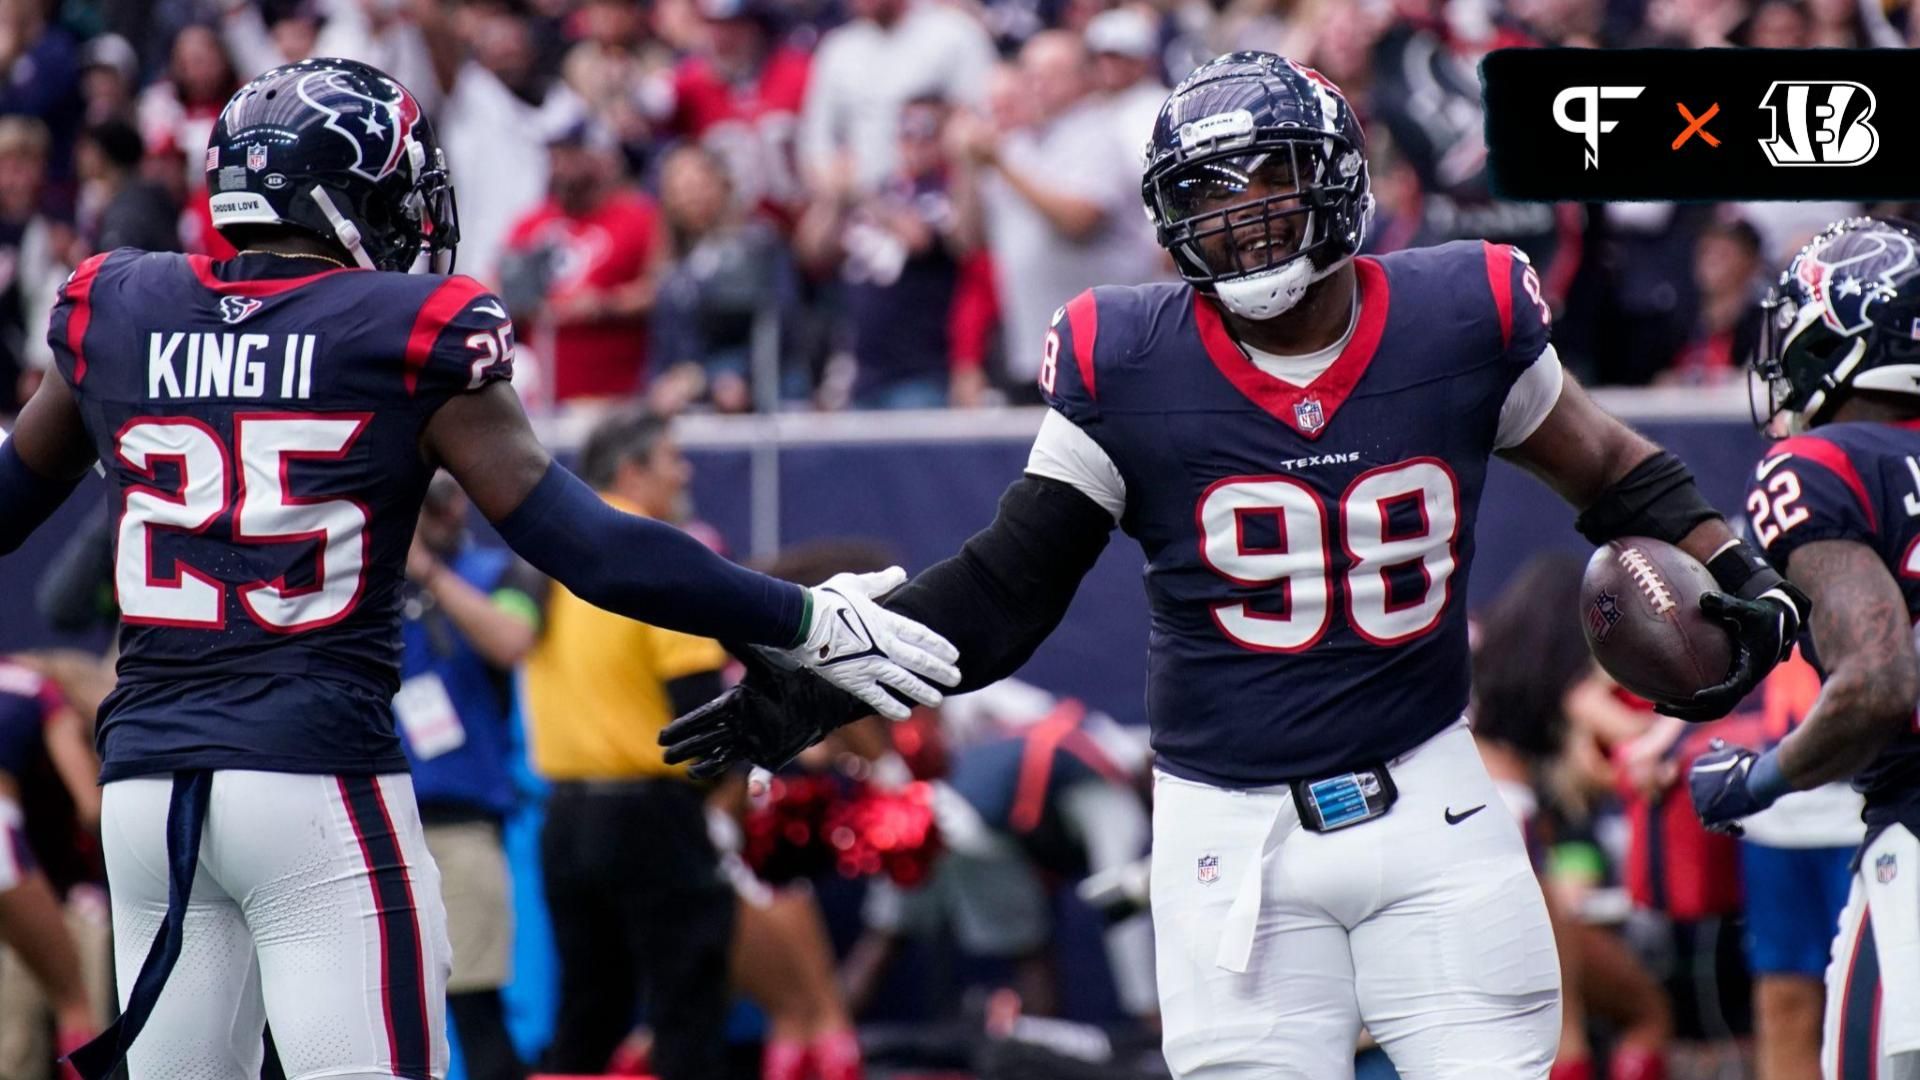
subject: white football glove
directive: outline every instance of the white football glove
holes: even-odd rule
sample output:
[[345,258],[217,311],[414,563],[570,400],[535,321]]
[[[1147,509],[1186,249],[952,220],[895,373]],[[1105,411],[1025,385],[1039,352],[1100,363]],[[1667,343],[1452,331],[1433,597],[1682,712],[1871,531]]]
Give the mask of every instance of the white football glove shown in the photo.
[[870,599],[900,586],[908,579],[905,570],[897,566],[872,574],[839,574],[810,591],[813,617],[801,646],[784,651],[786,656],[874,708],[875,713],[896,720],[908,717],[911,708],[885,690],[892,689],[920,704],[937,707],[944,697],[927,679],[950,687],[959,684],[958,651],[949,641],[921,624],[880,607]]

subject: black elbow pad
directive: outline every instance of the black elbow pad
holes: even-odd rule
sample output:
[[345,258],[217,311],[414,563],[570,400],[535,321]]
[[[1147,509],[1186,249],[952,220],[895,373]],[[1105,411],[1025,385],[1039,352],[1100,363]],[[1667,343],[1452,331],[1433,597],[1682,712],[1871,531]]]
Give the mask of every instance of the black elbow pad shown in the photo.
[[1718,511],[1702,497],[1688,468],[1672,453],[1663,450],[1643,461],[1604,491],[1575,521],[1576,530],[1597,546],[1623,536],[1643,536],[1676,544],[1702,522],[1718,517]]

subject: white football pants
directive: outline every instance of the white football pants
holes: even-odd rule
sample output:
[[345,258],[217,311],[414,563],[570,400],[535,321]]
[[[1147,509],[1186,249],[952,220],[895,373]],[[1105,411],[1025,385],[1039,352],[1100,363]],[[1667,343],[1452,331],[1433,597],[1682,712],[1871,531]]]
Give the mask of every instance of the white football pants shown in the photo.
[[1165,1055],[1174,1075],[1185,1080],[1351,1079],[1357,1038],[1363,1025],[1384,1048],[1405,1080],[1544,1080],[1552,1066],[1561,1031],[1560,978],[1555,945],[1541,893],[1515,820],[1504,806],[1462,721],[1388,765],[1400,797],[1384,817],[1327,834],[1304,831],[1287,787],[1230,791],[1161,774],[1156,775],[1151,891]]
[[[287,1078],[444,1077],[448,1065],[443,1006],[451,962],[437,870],[428,854],[409,776],[346,777],[224,770],[216,772],[178,960],[126,1062],[131,1080],[253,1080],[261,1074],[263,1024],[270,1022]],[[117,979],[123,1007],[167,908],[166,826],[172,778],[158,776],[110,782],[103,791],[102,832],[111,895]]]
[[1920,843],[1905,826],[1895,825],[1884,830],[1862,852],[1835,939],[1826,976],[1826,1010],[1822,1044],[1822,1072],[1826,1080],[1920,1080]]

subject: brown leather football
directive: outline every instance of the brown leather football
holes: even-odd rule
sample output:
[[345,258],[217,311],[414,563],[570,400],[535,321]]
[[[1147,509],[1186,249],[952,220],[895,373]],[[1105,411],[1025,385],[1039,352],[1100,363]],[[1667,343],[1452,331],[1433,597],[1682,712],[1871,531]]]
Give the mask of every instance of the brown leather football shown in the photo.
[[1677,703],[1723,681],[1731,669],[1734,642],[1726,628],[1700,611],[1699,595],[1717,587],[1707,568],[1673,545],[1643,536],[1616,539],[1595,551],[1586,568],[1582,583],[1580,616],[1590,650],[1603,669],[1627,690],[1655,702]]

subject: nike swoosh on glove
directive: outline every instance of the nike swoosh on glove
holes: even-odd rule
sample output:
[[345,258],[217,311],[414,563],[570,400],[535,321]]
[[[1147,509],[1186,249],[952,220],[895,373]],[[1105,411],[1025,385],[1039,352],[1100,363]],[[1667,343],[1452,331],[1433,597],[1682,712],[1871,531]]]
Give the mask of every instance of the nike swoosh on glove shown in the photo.
[[869,574],[839,574],[809,591],[811,620],[802,643],[783,652],[788,659],[865,702],[872,711],[894,720],[905,719],[912,709],[901,697],[929,706],[938,706],[944,698],[932,682],[949,687],[959,684],[958,650],[946,639],[918,622],[880,607],[873,599],[898,587],[908,579],[904,568],[895,567]]
[[1791,653],[1792,647],[1811,609],[1811,601],[1802,591],[1772,571],[1754,574],[1737,595],[1716,591],[1702,593],[1699,601],[1702,612],[1724,625],[1732,637],[1735,652],[1728,678],[1682,702],[1663,702],[1655,705],[1658,712],[1695,723],[1717,719],[1731,713],[1771,670]]
[[807,669],[787,667],[781,652],[755,647],[730,648],[747,666],[747,677],[719,697],[671,722],[659,735],[667,764],[690,762],[689,773],[698,779],[717,776],[744,762],[776,771],[836,728],[873,712],[867,704]]
[[[1755,785],[1754,769],[1763,756],[1744,747],[1730,745],[1714,738],[1708,751],[1693,762],[1688,773],[1689,792],[1700,821],[1708,830],[1737,836],[1744,832],[1736,821],[1766,808],[1778,797],[1779,791],[1757,790],[1775,786],[1766,782]],[[1777,773],[1777,767],[1761,771]]]

